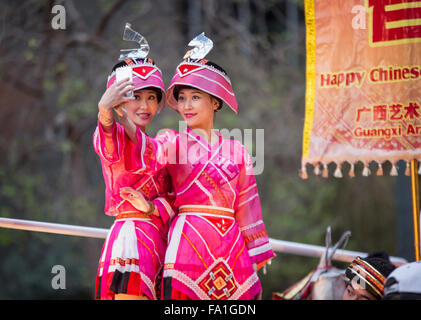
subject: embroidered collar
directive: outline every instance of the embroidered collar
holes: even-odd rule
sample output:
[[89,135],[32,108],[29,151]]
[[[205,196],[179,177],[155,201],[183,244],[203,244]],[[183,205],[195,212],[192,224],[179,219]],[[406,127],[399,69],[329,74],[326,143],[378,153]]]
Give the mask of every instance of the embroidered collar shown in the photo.
[[194,133],[193,130],[188,127],[184,130],[184,131],[188,136],[195,140],[199,143],[209,151],[219,146],[222,142],[223,141],[223,137],[221,133],[217,130],[213,129],[213,130],[218,137],[218,141],[213,144],[215,145],[210,145],[208,141],[201,136]]

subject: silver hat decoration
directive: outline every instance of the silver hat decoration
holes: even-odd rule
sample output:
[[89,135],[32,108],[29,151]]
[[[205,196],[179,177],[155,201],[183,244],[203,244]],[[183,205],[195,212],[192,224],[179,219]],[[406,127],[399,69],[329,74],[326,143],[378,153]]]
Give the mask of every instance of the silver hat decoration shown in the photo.
[[146,58],[149,52],[150,48],[145,38],[139,33],[132,29],[130,23],[126,23],[123,36],[123,40],[127,41],[131,41],[135,42],[139,44],[140,48],[127,49],[123,49],[119,51],[125,52],[120,55],[119,60],[124,60],[130,58]]
[[190,46],[194,47],[194,48],[186,52],[185,56],[182,58],[184,59],[188,58],[193,59],[202,59],[210,52],[213,47],[213,43],[211,39],[207,38],[204,33],[203,31],[202,33],[197,36],[189,42],[188,46]]

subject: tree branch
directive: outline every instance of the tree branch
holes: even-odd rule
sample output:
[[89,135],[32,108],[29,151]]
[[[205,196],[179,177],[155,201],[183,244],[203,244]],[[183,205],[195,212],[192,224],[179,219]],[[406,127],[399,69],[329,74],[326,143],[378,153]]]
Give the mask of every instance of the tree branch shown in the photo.
[[114,2],[113,6],[103,15],[98,24],[96,30],[95,35],[96,37],[100,37],[103,33],[105,30],[107,25],[111,18],[113,14],[118,11],[126,1],[127,0],[119,0],[115,2]]

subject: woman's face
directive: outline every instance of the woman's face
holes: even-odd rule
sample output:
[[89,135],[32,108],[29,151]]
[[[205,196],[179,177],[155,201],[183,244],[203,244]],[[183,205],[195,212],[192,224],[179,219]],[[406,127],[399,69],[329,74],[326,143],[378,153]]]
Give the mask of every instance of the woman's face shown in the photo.
[[376,300],[376,297],[370,293],[370,292],[363,288],[358,284],[352,281],[350,281],[347,285],[346,287],[343,295],[342,300]]
[[147,89],[142,89],[134,92],[135,100],[131,100],[127,102],[125,106],[127,114],[129,118],[136,126],[144,129],[150,124],[154,117],[158,109],[158,99],[157,94],[155,91]]
[[217,100],[210,95],[198,89],[194,88],[184,88],[180,90],[178,97],[178,110],[182,117],[186,122],[188,126],[192,129],[201,129],[205,130],[209,129],[213,127],[214,112],[218,108],[219,104]]

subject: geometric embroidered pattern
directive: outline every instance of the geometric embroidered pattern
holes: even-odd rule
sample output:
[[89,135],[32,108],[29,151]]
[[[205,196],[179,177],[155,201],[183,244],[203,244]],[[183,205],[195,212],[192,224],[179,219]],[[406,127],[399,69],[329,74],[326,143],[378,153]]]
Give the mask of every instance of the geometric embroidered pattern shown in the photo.
[[264,230],[259,232],[246,236],[244,239],[247,244],[248,242],[253,241],[259,238],[265,237],[267,236],[267,232]]
[[[117,258],[115,259],[111,259],[110,261],[110,265],[113,266],[117,264],[117,263],[121,265],[121,266],[130,265],[139,265],[139,260],[134,258],[127,258],[125,259]],[[104,266],[104,261],[101,261],[100,266],[100,268],[103,268]]]
[[199,285],[207,294],[212,300],[226,300],[238,289],[233,279],[233,274],[229,270],[223,261],[221,261],[215,265],[203,279],[199,284]]
[[155,67],[149,66],[139,66],[141,67],[136,67],[132,69],[133,73],[134,74],[140,78],[144,80],[146,80],[156,69]]
[[207,216],[203,216],[203,218],[204,218],[212,224],[219,232],[222,236],[224,236],[234,223],[236,221],[234,219],[215,217]]
[[181,77],[183,77],[191,73],[199,70],[204,68],[204,66],[196,65],[191,65],[186,64],[178,66],[177,71]]

